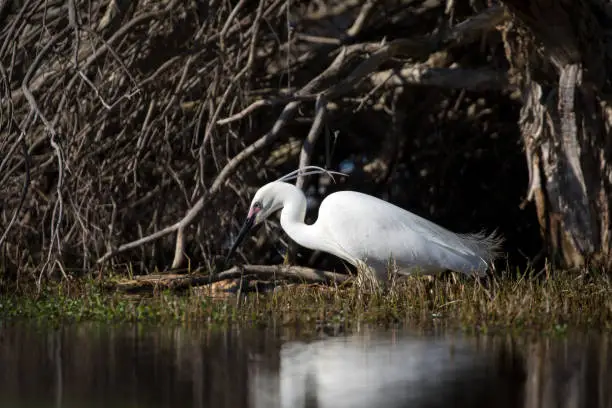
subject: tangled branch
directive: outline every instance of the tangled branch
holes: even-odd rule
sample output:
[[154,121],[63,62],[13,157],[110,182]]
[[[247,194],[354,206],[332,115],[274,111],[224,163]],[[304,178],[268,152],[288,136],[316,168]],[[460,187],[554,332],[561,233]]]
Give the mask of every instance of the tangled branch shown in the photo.
[[[266,173],[311,163],[319,137],[340,106],[349,113],[377,95],[383,99],[404,87],[422,85],[466,89],[507,89],[505,73],[479,67],[454,67],[453,57],[438,65],[430,63],[430,55],[479,41],[507,18],[502,8],[494,6],[447,29],[433,26],[445,2],[374,2],[315,9],[310,2],[295,4],[272,0],[225,2],[210,0],[206,6],[184,1],[124,3],[111,1],[90,6],[72,1],[67,4],[40,0],[30,0],[5,15],[0,60],[6,77],[2,100],[14,107],[3,115],[3,122],[23,123],[20,128],[3,125],[3,143],[11,148],[1,161],[7,192],[0,219],[6,219],[0,244],[5,246],[9,264],[19,267],[31,263],[42,272],[85,270],[108,261],[139,263],[144,268],[171,262],[173,269],[183,265],[187,253],[208,262],[227,245],[224,231],[233,221],[237,198],[245,200],[249,192],[234,186],[239,179],[264,177]],[[406,38],[386,38],[385,27],[391,12],[400,28],[420,33]],[[300,122],[308,115],[309,129],[297,138],[301,146],[298,162],[292,149],[284,150]],[[261,168],[270,149],[281,157],[274,168]],[[167,235],[177,233],[173,251]],[[12,153],[17,146],[23,146],[23,157]],[[295,21],[287,21],[287,15],[300,15]],[[421,19],[417,28],[414,17]]]

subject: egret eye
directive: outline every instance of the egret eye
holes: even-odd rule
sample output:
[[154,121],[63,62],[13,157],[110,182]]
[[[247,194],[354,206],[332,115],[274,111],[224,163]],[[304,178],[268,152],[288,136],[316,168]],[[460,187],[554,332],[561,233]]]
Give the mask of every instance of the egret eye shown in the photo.
[[261,202],[257,201],[259,202],[255,202],[253,205],[253,208],[257,209],[261,209],[262,207],[262,206]]

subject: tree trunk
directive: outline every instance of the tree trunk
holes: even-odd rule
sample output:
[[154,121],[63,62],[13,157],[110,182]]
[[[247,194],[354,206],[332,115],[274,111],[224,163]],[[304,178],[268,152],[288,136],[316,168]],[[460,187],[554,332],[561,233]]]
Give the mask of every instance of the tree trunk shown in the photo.
[[596,264],[609,267],[611,238],[610,225],[612,170],[610,159],[612,152],[611,145],[612,107],[609,99],[610,89],[609,66],[610,59],[603,31],[612,26],[612,17],[607,14],[606,2],[597,0],[556,1],[540,0],[509,0],[504,2],[515,18],[503,28],[504,41],[513,79],[520,89],[523,105],[519,122],[525,148],[530,177],[527,200],[534,201],[543,235],[553,261],[566,267],[579,267]]

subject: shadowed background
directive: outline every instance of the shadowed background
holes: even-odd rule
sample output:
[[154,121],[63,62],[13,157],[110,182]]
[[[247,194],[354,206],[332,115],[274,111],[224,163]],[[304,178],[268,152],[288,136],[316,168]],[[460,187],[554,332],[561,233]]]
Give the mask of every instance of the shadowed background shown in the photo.
[[[344,1],[323,3],[304,1],[219,2],[149,1],[75,2],[65,14],[65,3],[34,0],[26,3],[4,2],[0,11],[2,46],[0,50],[3,108],[0,136],[2,197],[0,209],[0,229],[7,234],[1,248],[3,283],[20,278],[82,273],[96,267],[96,261],[121,245],[154,234],[182,219],[192,207],[202,205],[192,222],[185,224],[181,266],[214,266],[243,220],[255,188],[295,169],[314,118],[315,93],[337,88],[358,65],[391,43],[393,54],[361,78],[327,99],[325,120],[315,144],[303,149],[311,164],[351,173],[334,186],[309,177],[304,187],[312,202],[311,220],[322,197],[337,189],[352,189],[379,196],[457,232],[498,229],[505,238],[510,263],[522,267],[543,248],[533,204],[520,208],[526,195],[528,176],[517,123],[521,104],[507,76],[508,65],[498,24],[506,19],[501,8],[483,1],[454,2],[450,9],[444,1]],[[175,258],[176,229],[160,237],[108,258],[118,272],[129,266],[136,272],[169,267]],[[287,240],[273,220],[242,248],[237,260],[253,263],[281,262]],[[300,250],[296,263],[322,267],[342,266],[331,256],[308,257],[310,251]],[[281,113],[297,95],[305,99],[286,121]],[[333,70],[334,64],[344,51],[347,57]],[[394,39],[409,39],[396,47]]]

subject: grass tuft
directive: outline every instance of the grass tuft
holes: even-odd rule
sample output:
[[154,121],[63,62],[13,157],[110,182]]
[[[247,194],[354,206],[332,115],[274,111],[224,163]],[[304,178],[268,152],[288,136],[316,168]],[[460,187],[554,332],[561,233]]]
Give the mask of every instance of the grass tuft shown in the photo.
[[341,287],[318,285],[284,284],[271,293],[246,295],[221,299],[197,294],[203,292],[194,290],[181,294],[162,292],[151,295],[128,295],[104,291],[106,284],[90,280],[83,280],[49,286],[40,293],[34,291],[2,296],[0,300],[0,320],[7,321],[22,319],[33,319],[56,323],[82,321],[126,322],[131,321],[156,323],[177,322],[195,322],[213,327],[233,325],[266,326],[272,324],[297,325],[314,328],[329,327],[349,328],[358,324],[424,326],[441,324],[470,331],[487,331],[501,329],[547,331],[560,334],[571,328],[594,328],[608,331],[612,326],[612,287],[609,275],[598,273],[584,273],[579,275],[565,272],[559,272],[552,276],[514,278],[506,274],[480,281],[452,274],[438,278],[412,277],[402,280],[394,280],[384,288],[363,289],[349,283]]

